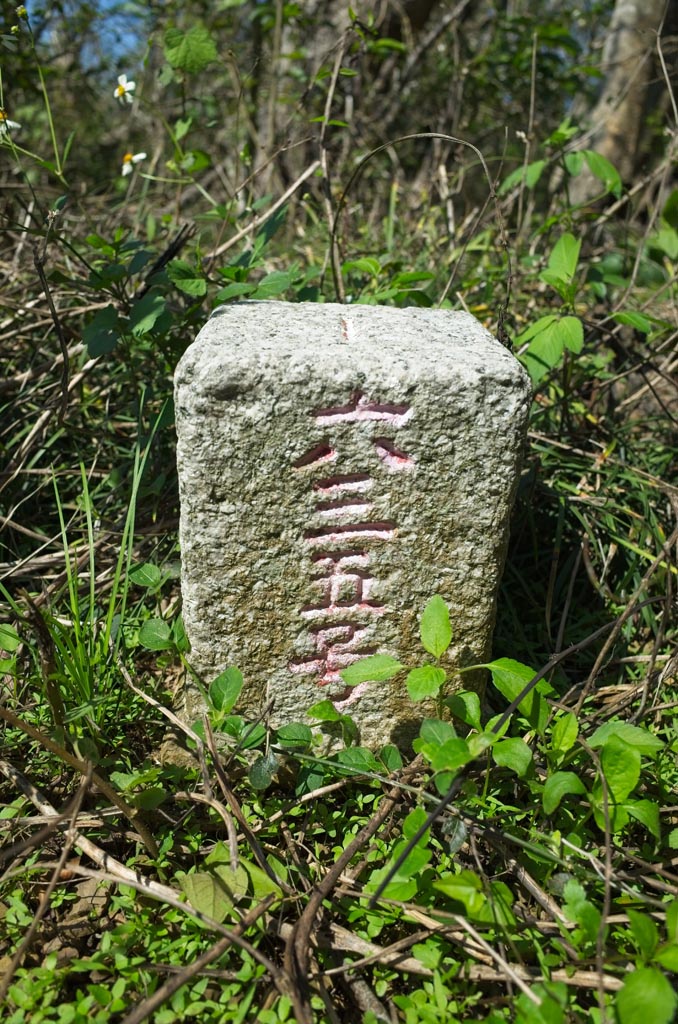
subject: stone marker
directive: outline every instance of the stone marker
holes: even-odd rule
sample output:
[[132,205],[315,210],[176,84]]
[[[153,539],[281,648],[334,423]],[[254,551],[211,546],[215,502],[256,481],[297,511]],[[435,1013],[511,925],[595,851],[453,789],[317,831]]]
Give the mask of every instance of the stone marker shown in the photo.
[[[346,688],[339,670],[370,653],[389,653],[412,668],[426,659],[419,637],[419,617],[429,598],[439,593],[450,608],[454,635],[444,664],[451,669],[489,659],[497,590],[506,548],[509,516],[516,488],[530,398],[529,380],[518,362],[468,313],[412,308],[247,302],[218,308],[183,357],[175,374],[181,521],[183,615],[192,650],[189,660],[206,685],[230,664],[244,673],[245,686],[237,712],[254,716],[271,703],[270,723],[312,722],[305,714],[311,705],[327,698],[359,724],[362,744],[408,743],[431,708],[409,702],[402,678]],[[188,682],[181,716],[190,722],[204,710],[200,693]]]

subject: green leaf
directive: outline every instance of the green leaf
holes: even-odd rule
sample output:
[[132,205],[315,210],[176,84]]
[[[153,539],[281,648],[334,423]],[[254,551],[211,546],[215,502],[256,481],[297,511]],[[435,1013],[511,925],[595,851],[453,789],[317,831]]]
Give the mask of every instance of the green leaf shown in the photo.
[[584,154],[579,151],[574,151],[564,155],[564,162],[567,172],[573,177],[578,176],[581,172],[584,162]]
[[516,737],[502,740],[494,745],[492,749],[492,755],[495,762],[498,766],[509,768],[521,777],[525,775],[532,762],[532,752],[529,746],[521,739]]
[[438,719],[424,719],[420,727],[420,736],[422,740],[428,744],[434,744],[441,745],[449,739],[454,739],[457,735],[455,730],[451,723],[442,721]]
[[422,614],[420,626],[420,632],[422,643],[427,652],[439,659],[449,646],[452,638],[452,632],[448,607],[444,601],[439,595],[435,595],[428,602]]
[[21,641],[19,636],[15,628],[8,624],[0,624],[0,649],[9,653],[15,651],[18,647]]
[[510,173],[502,183],[498,191],[498,195],[503,195],[515,186],[519,184],[524,180],[525,184],[528,189],[534,188],[541,176],[546,165],[546,160],[538,160],[527,165],[526,167],[520,166]]
[[221,924],[229,915],[233,906],[233,900],[229,890],[213,873],[205,871],[200,871],[180,877],[179,882],[182,890],[193,908],[201,914],[205,915]]
[[229,713],[237,701],[243,686],[243,675],[236,667],[229,667],[217,676],[209,686],[209,699],[215,710],[225,714]]
[[425,665],[409,672],[405,682],[410,700],[418,701],[437,696],[446,678],[446,673],[444,669],[430,665]]
[[678,973],[678,944],[673,944],[669,943],[658,947],[653,958],[654,962],[658,964],[673,973]]
[[577,717],[572,711],[558,716],[555,720],[551,732],[551,749],[558,752],[564,753],[570,750],[574,745],[577,739],[579,731]]
[[630,928],[638,949],[646,961],[651,959],[659,942],[659,934],[656,924],[647,913],[629,908],[627,912]]
[[282,271],[274,271],[265,276],[258,284],[251,296],[256,299],[267,299],[282,294],[290,288],[294,279],[294,275],[288,272]]
[[342,274],[346,274],[353,269],[362,273],[367,273],[376,278],[379,274],[381,270],[381,266],[378,260],[368,257],[363,257],[353,261],[345,262],[342,266]]
[[165,58],[172,67],[190,74],[194,74],[204,70],[211,63],[217,60],[217,50],[215,42],[206,27],[198,23],[186,31],[176,28],[167,29],[164,36],[164,48]]
[[339,721],[342,717],[341,713],[335,707],[330,700],[325,700],[317,703],[310,708],[306,712],[308,716],[320,721],[333,722]]
[[521,358],[534,384],[538,383],[540,379],[562,360],[565,342],[564,335],[558,331],[558,318],[548,318],[551,320],[531,342],[527,350],[521,354]]
[[666,921],[666,926],[667,938],[669,942],[674,943],[678,945],[678,899],[674,899],[665,907]]
[[647,1021],[653,1024],[670,1024],[678,1005],[678,995],[663,973],[655,967],[642,967],[627,975],[623,988],[618,992],[615,1003],[619,1024],[637,1024],[641,1021]]
[[433,887],[442,892],[451,899],[463,905],[469,917],[477,919],[487,899],[483,889],[482,882],[478,875],[469,870],[463,870],[457,874],[443,874],[439,879],[432,882]]
[[386,681],[395,675],[405,667],[396,659],[388,655],[372,655],[350,665],[339,673],[346,685],[354,686],[367,681]]
[[622,182],[618,172],[612,163],[599,153],[589,150],[584,150],[583,155],[592,174],[603,183],[606,192],[612,193],[616,198],[620,198],[622,191]]
[[268,752],[258,757],[251,765],[248,774],[248,780],[253,789],[260,791],[264,791],[272,784],[274,775],[277,772],[279,765],[278,759],[274,753]]
[[139,631],[138,637],[139,641],[144,648],[153,651],[159,651],[171,649],[173,646],[173,642],[171,638],[171,630],[169,624],[163,620],[158,618],[153,618],[144,622]]
[[[507,700],[511,703],[517,698],[524,688],[534,677],[536,673],[530,667],[511,659],[503,658],[481,666],[490,669],[494,686],[500,691]],[[542,693],[549,692],[551,688],[542,680],[535,686],[519,704],[519,711],[541,735],[544,730],[549,713],[548,706],[543,698]]]
[[460,691],[445,699],[445,705],[449,710],[452,716],[456,718],[479,731],[481,730],[481,717],[480,700],[478,694],[472,691]]
[[117,311],[113,305],[108,305],[96,313],[92,319],[85,326],[83,330],[83,342],[87,347],[88,355],[92,358],[112,352],[118,341],[121,333]]
[[649,800],[644,799],[635,801],[627,801],[624,805],[625,809],[631,817],[643,824],[656,840],[660,840],[660,828],[659,805]]
[[366,748],[358,747],[351,747],[338,751],[335,757],[336,762],[345,768],[349,768],[352,774],[379,773],[381,767],[372,752]]
[[611,736],[615,736],[636,749],[643,755],[653,757],[664,747],[664,743],[646,729],[624,722],[615,720],[607,722],[598,728],[588,740],[589,745],[594,749],[601,747],[606,743]]
[[134,585],[149,588],[157,588],[162,581],[162,574],[159,568],[155,565],[151,563],[145,563],[132,570],[129,574],[129,579]]
[[447,740],[439,746],[426,745],[422,748],[422,752],[429,760],[433,769],[437,771],[456,771],[471,760],[471,755],[466,741],[458,737]]
[[188,263],[179,259],[175,259],[168,264],[167,269],[168,276],[178,289],[190,296],[195,297],[200,297],[206,294],[207,288],[207,281],[197,270]]
[[158,320],[166,312],[166,302],[164,297],[156,292],[149,292],[141,299],[133,303],[129,317],[131,329],[134,336],[138,338],[150,332]]
[[556,243],[551,252],[548,262],[548,270],[554,275],[564,281],[570,282],[574,276],[577,266],[581,244],[581,239],[576,239],[570,232],[565,232]]
[[312,732],[309,727],[301,723],[290,723],[280,727],[276,733],[277,742],[282,746],[288,749],[295,750],[304,750],[309,748],[312,743]]
[[623,311],[612,314],[612,319],[619,323],[630,326],[642,333],[649,334],[652,330],[654,326],[653,320],[647,316],[636,311]]
[[396,746],[392,744],[386,744],[379,752],[378,756],[390,774],[401,769],[403,765],[402,758],[400,752]]
[[549,815],[556,810],[565,795],[582,795],[586,793],[586,789],[580,777],[573,772],[565,771],[555,773],[548,778],[545,784],[542,796],[543,805],[545,813]]
[[618,803],[624,802],[638,783],[640,777],[641,763],[641,756],[639,751],[622,740],[615,736],[611,736],[603,747],[601,757],[602,768],[608,788],[613,799]]
[[582,321],[578,317],[569,315],[561,318],[557,323],[556,327],[557,335],[562,341],[564,347],[576,354],[581,353],[584,338]]

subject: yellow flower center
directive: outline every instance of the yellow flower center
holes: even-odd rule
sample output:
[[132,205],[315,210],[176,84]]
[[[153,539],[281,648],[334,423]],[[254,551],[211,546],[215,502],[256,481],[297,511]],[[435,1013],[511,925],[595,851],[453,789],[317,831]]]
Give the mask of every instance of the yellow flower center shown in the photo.
[[0,122],[3,122],[7,120],[7,116],[4,110],[0,108]]
[[129,152],[123,155],[123,164],[133,163],[133,154]]
[[116,87],[115,92],[115,96],[118,97],[125,95],[126,89],[124,85],[120,84]]

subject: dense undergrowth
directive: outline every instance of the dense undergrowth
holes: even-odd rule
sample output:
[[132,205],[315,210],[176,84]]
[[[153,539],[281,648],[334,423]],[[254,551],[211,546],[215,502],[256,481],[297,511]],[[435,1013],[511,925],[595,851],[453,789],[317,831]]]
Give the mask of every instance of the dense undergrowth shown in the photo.
[[[475,52],[448,21],[427,45],[357,20],[312,75],[297,51],[276,91],[246,47],[281,47],[284,32],[311,33],[295,5],[240,4],[155,17],[138,84],[102,60],[72,85],[22,8],[10,16],[2,40],[15,77],[1,79],[0,157],[4,184],[2,252],[1,533],[0,994],[7,1022],[364,1022],[601,1022],[667,1024],[676,1017],[678,964],[676,602],[678,528],[676,345],[678,198],[672,180],[676,126],[670,75],[660,76],[670,131],[655,123],[642,179],[627,181],[591,147],[572,114],[574,99],[596,89],[588,31],[611,5],[591,4],[571,35],[557,10],[539,27],[525,13],[482,23]],[[173,697],[191,663],[181,621],[172,399],[172,370],[212,307],[245,297],[467,308],[513,349],[533,378],[534,400],[485,696],[440,693],[441,719],[426,720],[413,750],[364,750],[351,722],[325,704],[303,722],[275,730],[237,716],[242,664],[209,681],[210,716],[192,729],[172,718]],[[422,664],[446,668],[447,610],[435,599],[422,614]],[[464,87],[466,66],[474,101],[422,126],[417,111]],[[347,745],[331,757],[318,758],[311,726],[337,718]],[[491,117],[493,87],[522,132],[508,138]],[[162,744],[173,728],[188,751],[181,764],[167,762]],[[221,18],[240,36],[242,60],[220,45]],[[232,105],[228,125],[219,120],[212,79]],[[594,183],[587,200],[575,202],[570,191],[585,173]],[[90,102],[76,118],[71,104],[78,87]],[[385,85],[396,71],[404,88],[396,99]],[[116,145],[121,147],[121,175],[108,166]],[[111,128],[96,143],[97,113]],[[63,30],[75,53],[75,24]]]

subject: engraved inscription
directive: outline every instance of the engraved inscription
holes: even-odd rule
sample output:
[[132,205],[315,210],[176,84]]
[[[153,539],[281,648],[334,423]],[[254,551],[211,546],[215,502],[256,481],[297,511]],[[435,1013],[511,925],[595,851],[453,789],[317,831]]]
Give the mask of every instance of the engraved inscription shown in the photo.
[[[396,522],[370,518],[375,478],[361,466],[361,471],[322,477],[311,482],[318,499],[315,504],[315,519],[322,525],[309,526],[303,537],[315,571],[310,579],[318,598],[300,609],[300,617],[307,622],[312,654],[288,665],[295,674],[316,676],[317,686],[342,683],[340,671],[361,658],[374,653],[377,648],[375,627],[387,608],[379,596],[378,583],[370,567],[371,548],[376,544],[392,542],[396,535]],[[412,416],[413,409],[405,404],[375,402],[357,392],[346,405],[315,410],[312,414],[316,426],[330,428],[339,424],[362,424],[378,422],[394,430],[404,427]],[[371,438],[376,457],[390,474],[414,469],[414,460],[388,437]],[[293,463],[295,470],[320,468],[338,457],[338,447],[329,435]],[[340,709],[349,705],[366,689],[366,683],[333,696],[334,704]]]

